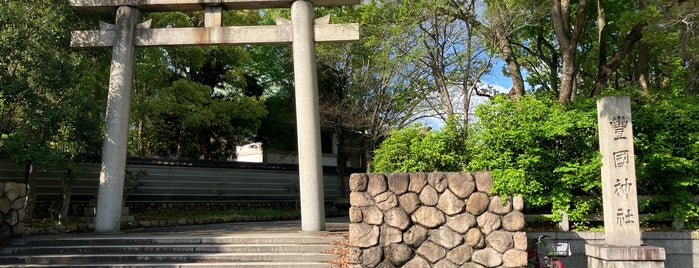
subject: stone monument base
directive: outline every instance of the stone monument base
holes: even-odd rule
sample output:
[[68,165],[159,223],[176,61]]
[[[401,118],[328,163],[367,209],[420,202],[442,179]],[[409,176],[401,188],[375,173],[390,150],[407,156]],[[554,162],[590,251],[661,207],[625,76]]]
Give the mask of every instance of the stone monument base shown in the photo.
[[649,246],[638,246],[632,247],[601,245],[596,245],[586,244],[585,251],[588,258],[588,268],[664,268],[664,262],[666,257],[664,248]]

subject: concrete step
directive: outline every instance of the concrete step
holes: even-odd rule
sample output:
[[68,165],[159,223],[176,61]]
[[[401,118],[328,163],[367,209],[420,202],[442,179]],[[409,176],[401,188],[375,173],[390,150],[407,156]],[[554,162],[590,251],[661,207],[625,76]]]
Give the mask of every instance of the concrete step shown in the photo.
[[21,246],[26,247],[49,246],[110,245],[141,244],[166,244],[170,245],[185,244],[209,244],[213,245],[222,244],[329,244],[340,239],[336,236],[296,234],[262,234],[258,235],[226,236],[220,237],[198,236],[143,236],[121,237],[69,237],[65,238],[55,237],[43,237],[19,239],[13,240],[6,244],[7,247],[16,247]]
[[159,245],[133,245],[116,245],[64,246],[52,246],[8,247],[0,250],[0,254],[9,255],[30,255],[53,254],[94,254],[117,253],[125,254],[134,253],[247,253],[270,252],[284,252],[289,253],[300,252],[323,252],[333,248],[335,246],[324,244],[231,244],[223,246],[219,245],[183,244]]
[[70,255],[56,254],[58,255],[34,255],[4,256],[0,257],[0,263],[5,264],[66,264],[105,263],[119,263],[123,264],[134,263],[152,263],[156,264],[171,263],[205,263],[236,262],[316,262],[323,263],[338,257],[332,254],[318,253],[282,253],[274,252],[272,253],[194,253],[178,254],[174,253],[168,254],[92,254]]
[[142,267],[146,267],[171,268],[175,267],[184,268],[224,268],[228,267],[245,268],[327,268],[330,266],[326,263],[310,262],[233,262],[231,263],[177,263],[161,264],[143,263],[125,264],[121,263],[107,264],[73,264],[69,265],[61,264],[45,264],[47,265],[32,264],[22,265],[24,264],[10,265],[0,265],[0,268],[40,268],[91,267],[119,268]]

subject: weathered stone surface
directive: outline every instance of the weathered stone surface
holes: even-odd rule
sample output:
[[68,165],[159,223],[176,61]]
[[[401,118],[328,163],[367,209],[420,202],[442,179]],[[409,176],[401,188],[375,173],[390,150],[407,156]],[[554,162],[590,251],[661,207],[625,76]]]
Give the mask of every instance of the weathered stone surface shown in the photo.
[[351,223],[358,223],[363,221],[363,216],[362,209],[361,209],[358,207],[351,206],[348,213],[349,215],[349,219]]
[[430,262],[434,263],[446,256],[446,249],[436,244],[429,241],[425,241],[415,252]]
[[383,258],[383,251],[381,246],[375,246],[377,247],[373,247],[366,249],[364,249],[362,254],[361,255],[361,261],[360,263],[366,267],[375,267]]
[[460,267],[463,268],[484,268],[484,266],[474,262],[469,262],[464,264]]
[[447,253],[446,258],[458,265],[461,265],[470,260],[471,256],[473,253],[473,249],[471,246],[467,245],[462,245],[453,249]]
[[452,230],[461,234],[465,234],[471,227],[475,226],[476,222],[476,217],[468,213],[458,214],[453,216],[447,217],[446,225]]
[[377,207],[382,210],[385,211],[392,208],[396,207],[398,204],[398,199],[395,194],[389,191],[382,193],[375,196],[375,202]]
[[396,243],[398,243],[402,242],[402,234],[401,230],[398,229],[387,225],[381,225],[380,228],[380,244],[384,246]]
[[349,185],[350,191],[356,192],[365,191],[366,191],[368,183],[368,175],[365,173],[354,173],[350,175]]
[[514,248],[520,250],[527,250],[527,237],[526,232],[516,232],[512,234],[513,238]]
[[384,213],[384,220],[387,225],[398,228],[401,231],[406,229],[411,223],[410,219],[406,213],[400,208],[396,207],[389,210]]
[[499,229],[501,226],[501,220],[499,216],[495,214],[488,212],[486,212],[481,215],[477,217],[477,221],[478,225],[486,236],[487,235],[489,234],[493,231]]
[[407,192],[410,181],[410,175],[407,173],[393,173],[388,175],[388,186],[390,191],[397,195],[400,195],[406,192]]
[[428,206],[435,206],[439,200],[439,196],[437,192],[432,186],[428,185],[423,188],[419,195],[419,198],[422,204]]
[[411,260],[404,264],[402,268],[422,268],[429,267],[431,266],[429,262],[423,258],[417,255],[415,255]]
[[463,237],[459,234],[453,231],[448,228],[443,227],[438,229],[430,230],[428,232],[429,241],[433,242],[438,245],[446,249],[452,249],[459,245],[463,242]]
[[350,247],[349,249],[348,260],[350,264],[360,264],[362,251],[360,248],[356,247]]
[[[9,199],[10,201],[14,201],[16,199],[20,196],[20,189],[19,184],[11,182],[9,182],[5,184],[5,197]],[[25,187],[20,187],[23,188]]]
[[512,211],[512,203],[510,199],[507,199],[503,204],[503,199],[499,196],[493,196],[491,199],[488,209],[491,213],[494,213],[500,215],[504,215]]
[[425,185],[427,184],[427,174],[425,173],[411,173],[410,175],[410,179],[409,186],[408,190],[415,193],[420,193]]
[[475,249],[481,249],[485,247],[485,239],[483,233],[477,228],[472,228],[470,229],[469,229],[465,236],[465,238],[466,244]]
[[511,249],[506,251],[503,255],[503,266],[506,267],[523,267],[527,266],[527,254],[526,250],[523,250]]
[[383,220],[384,216],[382,211],[375,206],[369,206],[371,207],[366,207],[362,208],[362,212],[364,220],[364,223],[375,225],[379,225],[383,223]]
[[4,189],[6,182],[0,182],[0,197],[4,196]]
[[377,173],[373,173],[368,175],[369,177],[367,188],[367,192],[372,196],[376,196],[379,194],[387,191],[387,184],[386,177],[382,174]]
[[349,236],[355,239],[350,239],[350,246],[355,247],[366,248],[374,246],[378,244],[379,234],[380,234],[379,227],[362,223],[351,223],[349,226]]
[[418,225],[415,225],[411,227],[403,234],[403,241],[407,244],[415,248],[419,247],[427,238],[428,233],[427,229],[423,227]]
[[523,229],[525,224],[525,218],[524,214],[518,211],[514,211],[502,217],[502,228],[507,231],[519,231]]
[[22,197],[15,200],[12,205],[12,209],[19,210],[23,208],[24,208],[26,199],[26,197]]
[[474,215],[479,215],[486,211],[490,203],[490,199],[486,193],[482,192],[478,192],[471,194],[469,198],[466,203],[466,211]]
[[384,253],[385,259],[390,261],[393,265],[400,266],[407,262],[413,257],[414,253],[413,249],[405,244],[394,244],[384,247]]
[[449,190],[447,188],[440,196],[437,205],[439,209],[448,215],[454,215],[463,211],[465,202],[458,197]]
[[5,214],[7,214],[10,210],[12,206],[12,201],[8,200],[7,198],[1,197],[0,198],[0,213]]
[[462,199],[468,198],[474,191],[476,187],[475,185],[475,181],[471,174],[469,173],[450,172],[446,174],[448,183],[448,188],[457,196]]
[[409,192],[402,195],[398,198],[400,207],[408,214],[412,213],[419,207],[420,203],[418,195],[415,193]]
[[449,260],[445,258],[443,258],[434,265],[433,268],[458,268],[460,267]]
[[486,267],[497,267],[503,263],[502,255],[497,253],[494,249],[490,248],[485,248],[487,249],[480,250],[473,253],[472,258],[473,261],[482,265]]
[[5,222],[11,226],[14,226],[18,224],[20,219],[18,214],[17,211],[13,210],[12,209],[5,217]]
[[486,244],[500,253],[504,253],[506,250],[510,249],[514,247],[512,236],[509,232],[501,231],[494,231],[488,235],[487,234],[486,240]]
[[490,171],[481,171],[483,172],[479,172],[473,173],[476,184],[476,189],[481,192],[484,192],[488,194],[491,194],[491,189],[493,185],[493,182]]
[[523,210],[524,206],[524,200],[522,196],[520,195],[518,195],[513,197],[513,209],[517,211],[519,211]]
[[445,223],[446,220],[444,214],[435,207],[422,206],[417,209],[411,216],[413,222],[421,225],[427,228],[435,228]]
[[351,192],[350,195],[350,206],[361,207],[371,206],[375,204],[374,203],[373,197],[366,192]]
[[448,186],[448,182],[446,177],[446,173],[440,172],[433,172],[428,174],[428,176],[427,180],[428,184],[435,188],[436,192],[442,193]]
[[384,260],[375,266],[375,268],[395,268],[396,266],[388,260],[384,259]]

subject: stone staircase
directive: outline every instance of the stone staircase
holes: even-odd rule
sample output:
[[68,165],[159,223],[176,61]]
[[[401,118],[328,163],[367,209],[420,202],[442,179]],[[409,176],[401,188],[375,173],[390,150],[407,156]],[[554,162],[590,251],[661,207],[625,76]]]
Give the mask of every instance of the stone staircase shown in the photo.
[[333,245],[334,241],[342,240],[342,236],[333,236],[326,233],[281,232],[279,233],[252,233],[218,236],[127,235],[119,236],[79,236],[63,237],[59,236],[22,238],[4,242],[0,249],[0,267],[310,267],[333,267],[327,262],[340,257],[327,252],[339,246]]

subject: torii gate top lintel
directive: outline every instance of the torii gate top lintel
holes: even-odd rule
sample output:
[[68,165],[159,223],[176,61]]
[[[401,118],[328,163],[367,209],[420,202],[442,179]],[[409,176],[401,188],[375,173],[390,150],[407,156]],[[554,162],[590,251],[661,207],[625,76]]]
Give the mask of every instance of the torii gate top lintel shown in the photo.
[[[204,10],[204,6],[221,6],[225,9],[230,10],[255,9],[280,8],[290,8],[294,1],[290,0],[69,0],[69,5],[82,12],[103,13],[109,13],[113,12],[120,6],[133,6],[144,12],[190,11],[197,11]],[[314,6],[338,6],[357,5],[361,3],[361,0],[310,0]]]

